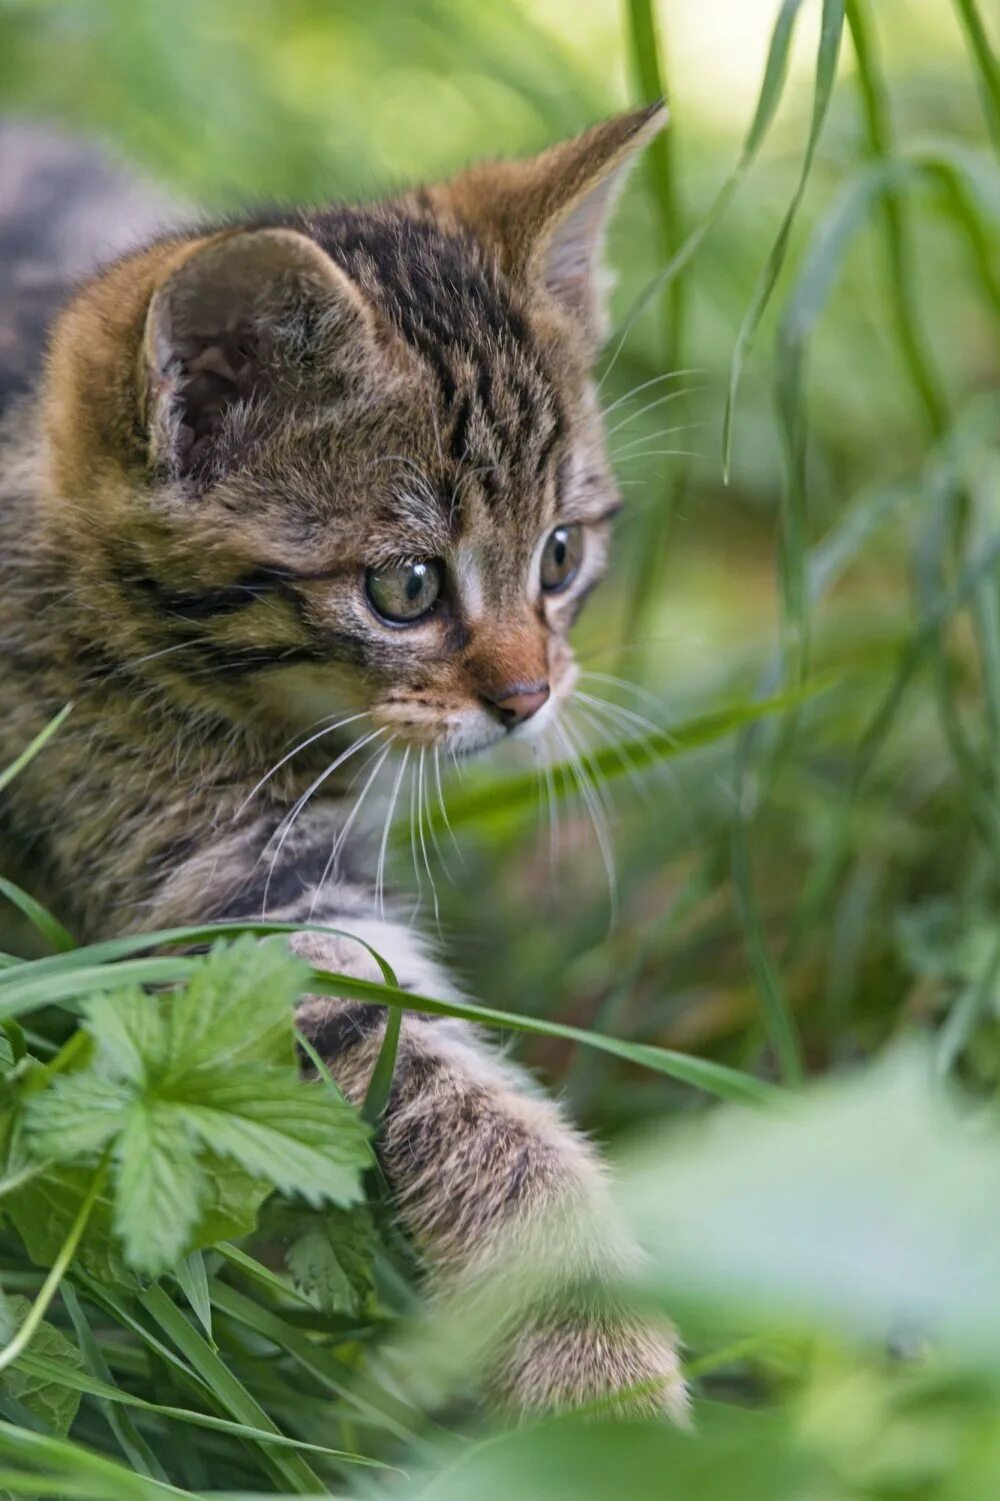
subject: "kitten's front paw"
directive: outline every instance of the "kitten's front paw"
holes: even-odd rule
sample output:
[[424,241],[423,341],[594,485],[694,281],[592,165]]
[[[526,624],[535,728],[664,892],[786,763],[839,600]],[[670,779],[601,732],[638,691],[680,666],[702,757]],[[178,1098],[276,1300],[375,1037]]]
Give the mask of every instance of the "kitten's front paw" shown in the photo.
[[524,1414],[565,1410],[611,1399],[612,1406],[640,1416],[666,1416],[683,1426],[689,1421],[689,1403],[674,1339],[668,1326],[646,1323],[622,1311],[604,1310],[535,1319],[506,1341],[493,1383],[500,1400]]

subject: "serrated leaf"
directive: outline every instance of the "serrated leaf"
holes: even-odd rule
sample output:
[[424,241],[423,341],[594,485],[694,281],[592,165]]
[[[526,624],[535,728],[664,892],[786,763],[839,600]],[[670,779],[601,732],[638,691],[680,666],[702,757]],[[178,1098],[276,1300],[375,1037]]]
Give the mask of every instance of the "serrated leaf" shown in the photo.
[[360,1198],[360,1172],[371,1163],[366,1129],[355,1111],[342,1100],[338,1102],[324,1086],[302,1082],[278,1070],[250,1066],[229,1077],[195,1077],[186,1082],[183,1099],[175,1101],[189,1126],[218,1153],[234,1158],[247,1172],[267,1179],[284,1192],[298,1193],[315,1205],[326,1199],[345,1206]]
[[372,1219],[368,1209],[359,1208],[349,1212],[332,1210],[312,1219],[308,1226],[289,1248],[285,1258],[297,1287],[312,1298],[323,1312],[353,1316],[365,1311],[374,1293],[374,1271],[375,1233]]
[[294,956],[284,943],[265,943],[248,936],[228,945],[216,943],[188,985],[171,999],[166,1012],[168,1033],[168,1076],[181,1079],[194,1068],[229,1068],[252,1062],[289,1062],[293,1055],[293,1008],[311,973],[310,967]]
[[48,1089],[28,1097],[24,1105],[24,1122],[33,1157],[37,1160],[69,1160],[99,1151],[123,1126],[132,1098],[127,1085],[88,1071],[56,1078]]
[[[0,1390],[8,1393],[60,1435],[67,1434],[76,1415],[80,1400],[80,1393],[53,1380],[25,1371],[18,1360],[0,1374]],[[48,1322],[43,1321],[31,1339],[30,1355],[43,1357],[61,1367],[79,1371],[83,1369],[83,1357],[76,1346]],[[0,1343],[6,1345],[22,1325],[31,1307],[28,1299],[17,1294],[0,1299]]]
[[190,1233],[199,1216],[209,1184],[192,1148],[189,1132],[175,1108],[154,1103],[138,1103],[132,1108],[115,1148],[115,1203],[114,1228],[124,1243],[126,1258],[135,1268],[157,1277],[176,1263],[190,1244]]
[[[303,1195],[312,1203],[352,1204],[360,1197],[360,1173],[370,1162],[366,1127],[335,1088],[304,1084],[298,1077],[293,1048],[293,1003],[309,970],[284,948],[247,940],[217,947],[201,961],[185,990],[152,997],[133,987],[91,998],[85,1010],[93,1051],[89,1064],[37,1084],[25,1100],[23,1136],[35,1161],[69,1163],[112,1145],[114,1211],[98,1215],[94,1223],[120,1237],[128,1266],[145,1275],[161,1276],[189,1252],[252,1229],[259,1205],[274,1187]],[[48,1169],[35,1197],[16,1197],[15,1206],[32,1255],[42,1260],[53,1242],[51,1188],[61,1180]],[[96,1235],[92,1225],[82,1250],[94,1251]],[[28,1222],[37,1210],[43,1231]]]
[[97,1067],[114,1078],[120,1078],[136,1085],[142,1085],[150,1074],[162,1070],[167,1048],[166,1032],[160,1002],[152,998],[137,986],[128,987],[91,997],[86,1004],[86,1026],[95,1042]]

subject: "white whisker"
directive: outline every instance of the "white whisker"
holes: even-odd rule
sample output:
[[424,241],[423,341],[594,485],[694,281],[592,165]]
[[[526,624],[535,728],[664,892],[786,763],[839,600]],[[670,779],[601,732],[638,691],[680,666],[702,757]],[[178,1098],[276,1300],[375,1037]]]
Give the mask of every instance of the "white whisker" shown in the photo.
[[333,725],[328,725],[294,747],[269,769],[240,804],[233,817],[238,817],[253,800],[256,795],[273,776],[298,753],[325,736],[333,733],[367,716],[363,710]]
[[617,884],[613,848],[605,813],[597,796],[592,782],[571,739],[564,723],[558,723],[554,727],[568,754],[568,764],[592,823],[608,882],[610,911],[610,926],[613,927],[617,919]]
[[410,747],[406,746],[393,787],[385,818],[376,871],[376,902],[380,915],[384,918],[384,871],[390,827],[410,753]]
[[266,915],[269,891],[274,872],[283,847],[301,813],[320,786],[343,764],[366,745],[386,732],[385,726],[357,739],[316,777],[278,826],[281,832],[270,863],[262,900],[262,917]]
[[668,404],[692,394],[698,394],[704,387],[684,387],[679,390],[670,392],[658,397],[622,418],[610,429],[605,434],[605,440],[610,439],[614,434],[655,408]]
[[327,880],[334,869],[341,849],[344,845],[352,827],[358,817],[366,797],[374,783],[397,737],[393,734],[388,743],[376,750],[358,774],[359,776],[374,761],[376,763],[366,779],[361,791],[355,800],[348,816],[333,844],[331,852],[313,896],[309,911],[309,920],[311,921],[317,903]]

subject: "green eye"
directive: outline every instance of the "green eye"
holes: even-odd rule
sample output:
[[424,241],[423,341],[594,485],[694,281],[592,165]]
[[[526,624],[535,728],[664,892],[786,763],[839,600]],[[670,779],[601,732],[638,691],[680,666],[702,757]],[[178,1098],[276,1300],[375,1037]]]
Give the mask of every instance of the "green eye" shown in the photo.
[[436,560],[396,563],[382,568],[368,568],[365,579],[367,595],[376,612],[387,620],[396,623],[408,624],[416,622],[428,613],[439,597],[442,585],[442,568]]
[[565,589],[577,574],[583,554],[583,531],[579,525],[558,526],[547,539],[541,558],[541,584],[544,591],[552,593]]

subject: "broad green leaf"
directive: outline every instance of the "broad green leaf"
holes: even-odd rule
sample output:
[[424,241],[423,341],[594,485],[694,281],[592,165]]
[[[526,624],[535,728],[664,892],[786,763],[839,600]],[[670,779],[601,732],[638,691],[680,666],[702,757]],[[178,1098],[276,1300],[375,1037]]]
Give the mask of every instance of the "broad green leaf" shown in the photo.
[[36,1160],[66,1161],[90,1155],[102,1149],[125,1125],[132,1098],[127,1086],[117,1081],[104,1078],[91,1071],[56,1077],[47,1089],[28,1096],[24,1105],[24,1120],[27,1140]]
[[883,1342],[896,1328],[910,1329],[995,1365],[1000,1344],[1000,1135],[992,1123],[975,1123],[934,1085],[930,1058],[914,1048],[843,1080],[824,1082],[767,1114],[724,1108],[688,1130],[662,1131],[636,1149],[621,1167],[619,1203],[651,1258],[643,1281],[666,1300],[694,1299],[772,1328],[804,1323]]
[[374,1274],[375,1233],[370,1211],[359,1208],[349,1212],[330,1210],[312,1217],[304,1230],[291,1245],[286,1254],[287,1263],[298,1288],[312,1297],[323,1313],[357,1315],[366,1310],[374,1291]]
[[122,1240],[128,1261],[138,1270],[155,1277],[170,1269],[190,1246],[192,1229],[204,1207],[209,1185],[193,1147],[190,1132],[178,1110],[154,1101],[136,1101],[123,1125],[114,1153],[115,1199],[114,1228]]
[[802,1448],[797,1448],[789,1424],[771,1414],[708,1408],[700,1415],[697,1434],[682,1432],[666,1423],[603,1422],[574,1417],[518,1429],[463,1447],[437,1474],[417,1476],[401,1492],[406,1501],[532,1501],[603,1501],[620,1496],[634,1501],[793,1501],[839,1495],[830,1489],[825,1465]]
[[[32,1261],[45,1268],[52,1265],[81,1206],[93,1177],[93,1164],[91,1159],[83,1164],[54,1164],[9,1194],[4,1201],[5,1211],[21,1237]],[[112,1231],[112,1191],[106,1184],[97,1200],[74,1258],[74,1269],[81,1268],[101,1284],[128,1289],[138,1285],[135,1275],[123,1257],[120,1246]]]
[[166,1076],[182,1080],[190,1070],[201,1068],[229,1069],[249,1062],[283,1062],[291,1060],[293,1045],[293,1007],[309,976],[309,966],[292,954],[285,945],[244,936],[229,945],[216,943],[185,988],[172,997],[166,1010],[167,1044]]
[[[79,1406],[79,1393],[58,1379],[63,1372],[69,1377],[81,1370],[84,1360],[78,1348],[47,1321],[43,1321],[32,1337],[28,1352],[0,1375],[0,1389],[9,1393],[60,1435],[65,1435],[69,1430]],[[26,1297],[14,1295],[0,1299],[0,1345],[6,1345],[19,1329],[32,1306]],[[31,1367],[31,1357],[42,1357],[53,1368],[48,1373]]]
[[232,1157],[248,1172],[267,1179],[284,1193],[298,1193],[315,1205],[325,1199],[344,1205],[356,1202],[360,1194],[360,1173],[370,1164],[366,1130],[357,1113],[343,1101],[338,1105],[321,1084],[299,1081],[291,1071],[287,1074],[263,1067],[246,1066],[225,1076],[193,1075],[173,1101],[185,1124],[218,1154]]

